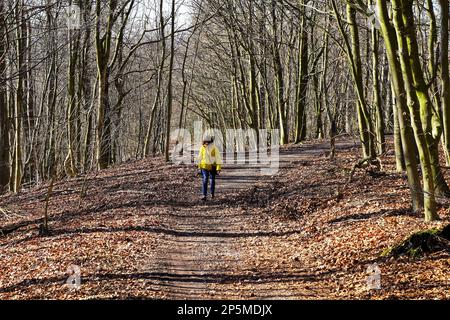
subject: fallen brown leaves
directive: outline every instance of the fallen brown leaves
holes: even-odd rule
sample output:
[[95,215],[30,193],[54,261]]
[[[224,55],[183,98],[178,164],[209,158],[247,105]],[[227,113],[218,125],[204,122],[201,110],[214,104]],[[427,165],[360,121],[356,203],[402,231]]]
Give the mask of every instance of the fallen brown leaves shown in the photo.
[[[80,200],[85,177],[56,182],[49,209],[51,234],[44,237],[38,235],[46,194],[46,186],[26,190],[19,194],[0,196],[0,206],[15,216],[0,215],[0,229],[20,222],[23,226],[0,239],[0,299],[41,298],[61,299],[122,298],[205,298],[354,299],[433,299],[450,298],[450,255],[444,251],[425,256],[419,259],[401,258],[380,258],[380,253],[387,247],[399,242],[411,233],[432,227],[440,227],[449,223],[449,210],[443,206],[439,211],[442,221],[426,224],[422,216],[409,211],[409,199],[405,175],[394,172],[394,156],[382,157],[383,174],[369,174],[363,169],[355,170],[352,182],[342,189],[354,164],[359,158],[359,147],[342,140],[337,146],[337,158],[332,162],[325,157],[326,151],[317,144],[287,147],[281,152],[287,164],[277,176],[263,178],[247,190],[221,193],[219,188],[228,182],[218,179],[218,198],[212,202],[202,203],[199,199],[199,183],[195,168],[168,164],[157,158],[130,163],[86,177],[86,196]],[[375,263],[381,268],[381,289],[368,291],[367,286],[367,266]],[[81,287],[77,290],[69,288],[65,281],[69,278],[68,268],[71,264],[79,266],[81,271]]]

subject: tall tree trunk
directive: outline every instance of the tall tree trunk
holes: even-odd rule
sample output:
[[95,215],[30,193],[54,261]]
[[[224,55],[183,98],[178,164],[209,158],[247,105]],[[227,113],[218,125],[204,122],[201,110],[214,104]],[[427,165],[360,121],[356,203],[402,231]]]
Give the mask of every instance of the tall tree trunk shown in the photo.
[[56,22],[57,18],[51,8],[51,0],[47,0],[46,14],[47,20],[47,30],[46,28],[48,39],[47,44],[46,53],[50,60],[47,73],[48,81],[48,91],[45,103],[45,111],[47,115],[46,124],[47,129],[45,135],[45,139],[44,143],[45,147],[45,152],[42,167],[42,174],[44,178],[51,179],[52,169],[56,161],[55,142],[56,138],[55,131],[55,115],[57,99],[58,85],[58,69],[57,59],[58,59]]
[[385,128],[384,120],[384,116],[381,99],[381,95],[379,73],[379,56],[378,52],[379,48],[379,38],[378,31],[374,23],[373,23],[371,27],[372,53],[372,72],[373,94],[373,105],[375,106],[376,122],[376,136],[377,144],[376,142],[377,150],[378,154],[383,154],[385,151],[385,136],[384,132]]
[[440,40],[441,44],[440,49],[440,72],[442,96],[442,100],[441,100],[443,131],[444,149],[446,152],[446,159],[447,165],[450,164],[450,89],[449,66],[448,50],[449,42],[449,0],[440,0],[441,12],[441,17]]
[[[298,71],[296,91],[296,97],[295,101],[296,105],[296,114],[295,137],[295,143],[299,143],[306,138],[306,98],[308,79],[308,36],[306,28],[306,12],[303,12],[301,24],[299,34],[299,44],[298,67]],[[299,5],[303,5],[304,0],[301,0]]]
[[422,189],[418,172],[418,166],[415,154],[415,142],[413,138],[413,134],[410,123],[408,118],[409,114],[406,98],[405,86],[399,60],[397,55],[398,49],[398,45],[395,31],[390,22],[385,0],[376,0],[376,3],[380,17],[381,32],[384,39],[394,95],[395,95],[395,106],[397,110],[398,122],[400,133],[403,153],[408,180],[408,185],[410,190],[413,210],[417,211],[424,205],[421,199]]
[[354,84],[355,93],[357,97],[357,109],[359,129],[362,146],[363,158],[375,158],[376,154],[374,142],[374,133],[372,121],[368,111],[364,93],[362,68],[360,48],[360,44],[358,27],[356,21],[356,14],[355,5],[352,0],[347,0],[346,4],[347,20],[350,28],[351,44],[346,34],[336,5],[335,0],[332,0],[333,10],[338,21],[338,25],[341,35],[343,36]]
[[76,163],[75,151],[76,137],[77,136],[75,122],[79,116],[76,112],[77,101],[76,88],[76,77],[77,65],[79,57],[79,53],[80,33],[76,30],[68,30],[69,44],[68,80],[67,89],[68,90],[66,119],[67,121],[67,153],[64,165],[66,173],[72,177],[77,175],[78,171]]
[[0,2],[0,192],[2,192],[9,183],[10,177],[9,151],[10,147],[9,140],[8,109],[7,102],[6,79],[6,30],[5,11],[4,2]]
[[[413,0],[403,0],[403,9],[402,13],[405,30],[406,42],[409,54],[409,64],[411,69],[413,82],[412,83],[414,89],[420,106],[420,115],[424,132],[430,155],[431,168],[434,180],[435,194],[441,196],[450,197],[450,190],[442,173],[439,157],[440,124],[437,120],[439,116],[436,111],[439,104],[436,105],[436,108],[433,108],[433,102],[429,94],[428,86],[424,78],[424,74],[420,62],[420,56],[418,44],[416,36],[416,30],[413,9]],[[432,10],[432,4],[430,4],[430,10]],[[430,51],[434,50],[432,45]]]
[[[98,91],[97,117],[96,138],[96,159],[98,169],[105,169],[112,161],[111,108],[109,99],[110,77],[110,73],[118,59],[119,51],[125,31],[125,27],[128,20],[134,4],[134,0],[125,0],[120,2],[121,6],[118,10],[118,0],[108,0],[108,16],[106,20],[106,27],[105,32],[101,35],[102,19],[102,8],[101,1],[96,1],[96,27],[95,38],[98,80],[99,84]],[[112,50],[112,44],[113,30],[119,16],[126,9],[126,13],[123,17],[119,32],[115,36],[116,42],[115,51]]]
[[171,123],[172,113],[173,105],[172,107],[173,99],[173,84],[172,86],[173,78],[173,71],[175,52],[175,0],[172,0],[171,19],[171,47],[170,52],[169,73],[168,82],[167,107],[167,111],[165,143],[165,158],[166,162],[169,161],[169,149],[170,141]]
[[23,177],[28,181],[33,181],[36,168],[34,153],[34,140],[33,138],[36,120],[34,113],[35,105],[34,79],[33,76],[34,75],[32,61],[32,43],[34,36],[32,33],[31,20],[24,16],[23,19],[24,30],[23,35],[25,43],[24,66],[24,77],[23,81],[24,85],[24,108],[23,112],[24,116],[23,124],[24,140],[24,172]]
[[284,94],[285,87],[283,71],[279,49],[278,28],[278,23],[276,15],[276,1],[272,0],[272,11],[271,9],[272,21],[273,37],[274,37],[272,45],[273,60],[275,71],[275,85],[276,91],[277,109],[279,122],[280,138],[280,143],[285,144],[289,142],[288,132],[287,125],[287,108],[285,99]]
[[13,192],[17,193],[21,190],[22,172],[22,138],[23,104],[24,89],[23,87],[24,65],[25,43],[26,40],[23,36],[25,25],[23,25],[24,15],[23,0],[21,0],[16,2],[15,10],[16,28],[16,41],[17,63],[17,67],[18,73],[16,83],[16,90],[14,112],[15,136],[14,159],[13,168],[14,176],[13,187],[12,185]]
[[98,92],[96,140],[96,160],[98,169],[106,169],[110,163],[111,157],[111,138],[110,117],[109,90],[109,75],[110,71],[109,64],[109,60],[111,49],[112,25],[113,24],[114,12],[118,1],[112,0],[109,3],[109,15],[105,33],[102,37],[100,31],[102,22],[101,21],[101,1],[96,2],[96,32],[95,36],[96,42],[96,52],[98,76],[99,85]]
[[97,117],[96,140],[96,157],[98,169],[103,169],[107,168],[111,160],[111,129],[109,97],[109,70],[101,68],[103,69],[99,73],[99,83],[98,102]]
[[418,72],[421,72],[418,58],[417,43],[415,37],[415,30],[412,19],[412,3],[408,0],[393,0],[393,18],[396,31],[400,55],[400,60],[404,81],[411,118],[411,122],[416,140],[421,164],[422,171],[424,198],[425,220],[430,221],[438,218],[437,214],[435,196],[435,187],[434,178],[428,140],[429,142],[431,131],[431,116],[429,116],[431,106],[423,81]]
[[[393,118],[394,124],[394,146],[395,150],[396,168],[397,172],[402,172],[406,170],[404,155],[402,145],[401,130],[399,122],[399,113],[397,104],[394,101],[393,106],[393,114],[394,120]],[[392,91],[394,91],[393,85],[392,87]]]
[[[83,38],[81,50],[81,60],[79,64],[79,68],[78,101],[81,106],[79,109],[83,109],[85,115],[84,136],[82,136],[82,125],[80,124],[78,128],[78,135],[77,139],[80,143],[78,152],[80,159],[79,161],[81,165],[83,172],[87,171],[89,167],[89,162],[91,146],[93,121],[93,111],[95,103],[95,98],[97,90],[98,78],[98,74],[94,75],[95,83],[93,89],[91,76],[89,73],[89,58],[91,54],[92,45],[91,40],[91,36],[92,30],[88,23],[91,17],[92,3],[90,0],[84,0],[83,4],[81,9],[83,13],[83,21],[86,26],[83,31]],[[82,118],[79,116],[80,122]]]
[[372,123],[364,95],[362,66],[360,48],[359,32],[356,20],[356,10],[354,9],[354,5],[351,0],[347,0],[347,17],[350,28],[350,32],[352,41],[351,52],[353,63],[353,73],[356,93],[358,98],[357,101],[357,109],[359,126],[361,141],[363,145],[363,155],[365,158],[369,157],[374,158],[376,155],[374,142],[374,132]]

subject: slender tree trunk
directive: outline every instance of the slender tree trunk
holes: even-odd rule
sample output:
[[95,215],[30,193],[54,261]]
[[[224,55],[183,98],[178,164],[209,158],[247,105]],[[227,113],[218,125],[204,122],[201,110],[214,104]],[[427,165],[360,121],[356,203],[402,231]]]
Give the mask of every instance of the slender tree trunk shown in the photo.
[[99,83],[98,102],[97,117],[96,140],[97,141],[96,148],[96,157],[98,169],[103,169],[107,168],[110,163],[111,157],[111,130],[110,123],[109,86],[109,70],[101,68],[103,69],[99,72]]
[[[81,9],[83,13],[83,20],[86,26],[83,31],[83,40],[81,54],[81,61],[79,64],[80,73],[79,77],[78,100],[81,105],[80,110],[82,109],[86,115],[84,123],[84,137],[82,134],[82,125],[80,124],[78,128],[78,139],[80,142],[78,154],[79,154],[81,166],[84,173],[89,170],[89,161],[91,154],[91,148],[93,121],[93,113],[98,82],[98,74],[94,75],[94,80],[88,72],[89,60],[92,48],[91,39],[92,30],[88,22],[91,17],[92,3],[90,0],[85,0]],[[94,82],[94,89],[92,86],[92,79]],[[81,116],[79,116],[80,120],[81,122]]]
[[15,10],[16,26],[16,40],[17,62],[18,74],[16,84],[16,89],[14,113],[15,135],[14,162],[13,171],[14,171],[13,192],[17,193],[21,190],[22,172],[22,132],[23,102],[24,90],[23,85],[24,65],[25,43],[25,39],[23,36],[25,26],[23,24],[23,14],[24,16],[23,7],[23,0],[21,0],[16,2]]
[[9,136],[8,113],[6,83],[5,74],[6,76],[6,38],[5,11],[4,3],[0,1],[0,193],[8,186],[10,179],[10,172],[9,155],[10,149]]
[[355,93],[357,97],[357,109],[360,137],[362,144],[363,158],[375,158],[376,154],[374,142],[374,133],[372,121],[369,113],[367,109],[367,105],[364,93],[362,68],[360,48],[359,32],[356,20],[356,12],[354,4],[351,0],[347,0],[346,4],[347,18],[350,29],[351,40],[351,44],[346,34],[336,5],[335,0],[332,0],[333,10],[338,21],[338,25],[340,32],[344,39],[346,49],[354,84]]
[[165,28],[165,21],[163,13],[163,1],[161,0],[160,3],[160,40],[159,44],[161,47],[161,51],[160,60],[158,68],[157,80],[156,87],[156,93],[153,104],[151,108],[148,123],[147,130],[144,142],[144,156],[150,156],[150,143],[152,142],[152,153],[155,153],[156,134],[153,141],[151,141],[151,137],[152,131],[156,132],[153,127],[157,108],[160,104],[161,96],[161,91],[163,79],[163,75],[166,56]]
[[449,0],[440,0],[441,12],[441,17],[440,40],[441,44],[440,49],[440,72],[442,96],[441,104],[442,111],[443,133],[444,149],[446,152],[446,162],[448,166],[450,163],[450,89],[449,66],[448,50],[449,42]]
[[77,105],[76,84],[76,77],[77,65],[79,57],[79,34],[77,30],[68,30],[69,44],[69,53],[68,76],[68,83],[67,111],[66,115],[67,123],[67,153],[64,165],[67,174],[72,177],[77,175],[78,173],[75,156],[76,132],[75,122],[78,118],[76,106]]
[[47,6],[46,10],[48,42],[47,43],[46,53],[50,60],[47,73],[48,81],[48,91],[45,106],[47,116],[45,125],[48,128],[45,133],[45,139],[44,143],[45,149],[44,159],[42,165],[42,176],[46,179],[50,179],[52,174],[52,169],[56,162],[55,141],[55,114],[57,101],[58,83],[58,70],[59,70],[57,62],[58,57],[56,29],[56,18],[53,11],[51,8],[51,0],[47,0]]
[[376,128],[377,150],[378,154],[383,154],[385,151],[385,136],[384,132],[385,128],[384,120],[384,116],[381,99],[381,95],[379,73],[379,56],[378,52],[379,48],[379,38],[378,31],[373,23],[371,29],[372,51],[372,71],[373,93],[373,103],[375,107],[376,121]]
[[[111,71],[118,59],[120,48],[125,30],[125,26],[127,22],[134,4],[134,0],[125,0],[120,2],[121,6],[117,11],[119,0],[109,0],[108,5],[108,15],[106,19],[106,27],[105,32],[101,35],[102,21],[102,10],[101,1],[96,1],[96,26],[95,39],[96,49],[97,69],[99,85],[98,92],[97,118],[96,137],[96,158],[98,170],[107,168],[112,161],[112,147],[111,108],[109,99],[110,79],[110,75]],[[122,18],[119,33],[115,35],[116,41],[115,51],[112,50],[112,41],[114,25],[116,24],[118,15],[125,10],[127,13]],[[111,55],[113,57],[110,62]],[[125,8],[128,4],[128,9]]]
[[[308,36],[306,28],[306,21],[305,12],[303,12],[302,20],[300,28],[299,37],[298,71],[296,91],[296,97],[295,101],[296,105],[296,115],[295,136],[294,143],[298,143],[306,138],[306,98],[308,79]],[[300,5],[303,5],[304,0],[300,0]]]
[[347,17],[350,28],[352,42],[351,52],[353,63],[353,71],[356,93],[358,98],[357,103],[358,120],[361,139],[363,146],[363,157],[365,158],[369,157],[374,158],[376,155],[374,142],[374,132],[372,123],[364,95],[362,66],[360,50],[360,46],[359,33],[356,20],[356,11],[351,0],[347,0]]
[[34,36],[32,33],[31,21],[24,16],[23,17],[23,35],[25,44],[24,65],[24,77],[23,81],[24,85],[24,121],[23,119],[24,145],[24,172],[23,177],[28,181],[33,181],[35,177],[36,167],[34,152],[34,140],[33,138],[36,120],[34,113],[35,109],[34,75],[32,61],[32,40]]
[[[399,113],[397,104],[394,101],[393,106],[393,114],[394,120],[393,118],[394,124],[394,146],[395,150],[396,168],[397,172],[404,172],[406,169],[405,161],[404,156],[403,149],[402,145],[401,130],[399,122]],[[393,85],[392,87],[392,91],[394,91]]]
[[279,121],[280,139],[280,143],[284,144],[288,143],[287,114],[287,108],[285,99],[284,94],[284,87],[285,85],[284,80],[283,69],[279,50],[278,29],[278,23],[276,15],[276,1],[272,0],[272,11],[271,9],[273,35],[274,39],[272,45],[273,56],[273,60],[275,71],[275,82],[276,94],[278,117]]
[[167,115],[165,143],[165,158],[166,162],[169,161],[169,154],[170,136],[171,126],[173,95],[173,84],[172,86],[173,78],[173,71],[175,52],[175,0],[172,0],[171,19],[171,49],[169,67],[168,85],[167,104]]

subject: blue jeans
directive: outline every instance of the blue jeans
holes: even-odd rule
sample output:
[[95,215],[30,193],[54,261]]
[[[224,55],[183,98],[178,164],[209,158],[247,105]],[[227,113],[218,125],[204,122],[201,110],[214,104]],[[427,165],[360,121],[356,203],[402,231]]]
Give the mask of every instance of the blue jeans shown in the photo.
[[211,183],[211,195],[214,195],[215,189],[215,178],[216,174],[207,170],[203,169],[201,170],[202,176],[202,192],[204,196],[207,196],[208,185],[208,181],[210,177]]

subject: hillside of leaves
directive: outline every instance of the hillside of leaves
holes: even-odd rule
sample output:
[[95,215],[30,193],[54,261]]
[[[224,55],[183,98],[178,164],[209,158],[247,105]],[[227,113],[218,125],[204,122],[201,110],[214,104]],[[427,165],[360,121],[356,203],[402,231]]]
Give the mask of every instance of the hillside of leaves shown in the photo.
[[[281,150],[299,155],[275,176],[261,178],[259,182],[246,190],[219,193],[216,200],[203,203],[199,200],[199,178],[194,167],[169,164],[158,158],[132,162],[98,173],[57,182],[49,203],[50,234],[42,236],[39,231],[48,189],[46,185],[26,190],[17,195],[8,194],[0,196],[0,229],[4,230],[13,225],[21,225],[17,229],[0,236],[0,299],[96,299],[165,298],[231,299],[242,298],[321,299],[450,299],[450,251],[442,250],[417,257],[380,257],[384,250],[400,242],[412,233],[433,227],[440,228],[450,223],[448,202],[440,198],[440,221],[425,224],[422,214],[411,212],[405,174],[396,173],[392,145],[381,159],[381,170],[371,167],[356,169],[351,182],[346,185],[353,166],[360,157],[360,146],[350,144],[344,148],[338,148],[335,160],[329,160],[325,151],[305,153],[304,145],[289,145]],[[381,290],[367,290],[367,267],[376,263],[381,271]],[[71,290],[66,283],[70,265],[78,265],[81,269],[81,289]],[[189,272],[195,264],[199,269]],[[218,185],[227,183],[219,178]]]

